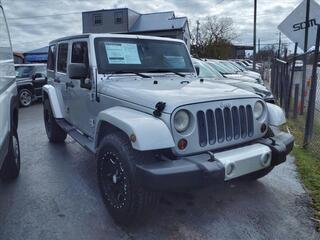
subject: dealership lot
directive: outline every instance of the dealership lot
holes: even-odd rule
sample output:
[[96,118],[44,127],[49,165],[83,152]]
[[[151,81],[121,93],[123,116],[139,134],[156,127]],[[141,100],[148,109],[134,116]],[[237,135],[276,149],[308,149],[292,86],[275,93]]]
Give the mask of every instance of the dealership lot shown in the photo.
[[297,178],[295,167],[291,158],[284,164],[279,166],[269,175],[257,182],[246,184],[239,182],[228,184],[224,186],[215,186],[205,189],[186,193],[164,194],[159,209],[141,226],[127,229],[121,228],[115,224],[105,208],[100,197],[96,181],[96,169],[94,157],[69,137],[65,144],[55,145],[49,143],[45,133],[42,116],[42,104],[36,104],[29,108],[20,109],[19,129],[22,158],[22,168],[21,175],[16,182],[9,184],[0,183],[0,239],[134,239],[283,239],[320,239],[319,234],[315,230],[311,219],[312,213],[308,196]]

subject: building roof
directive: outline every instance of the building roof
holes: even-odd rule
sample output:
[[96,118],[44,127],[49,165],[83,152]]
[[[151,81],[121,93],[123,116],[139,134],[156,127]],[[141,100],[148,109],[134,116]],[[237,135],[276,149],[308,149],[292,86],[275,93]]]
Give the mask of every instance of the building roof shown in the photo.
[[187,18],[185,17],[176,18],[173,11],[168,11],[170,12],[162,12],[146,14],[141,14],[137,21],[135,23],[129,30],[129,32],[142,32],[155,31],[159,31],[177,29],[182,29],[185,25],[187,21]]

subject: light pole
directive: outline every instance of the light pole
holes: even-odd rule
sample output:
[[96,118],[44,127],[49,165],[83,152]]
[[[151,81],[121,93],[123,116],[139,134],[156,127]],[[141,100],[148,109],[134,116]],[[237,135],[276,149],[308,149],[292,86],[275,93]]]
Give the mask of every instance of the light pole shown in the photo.
[[253,40],[253,70],[256,70],[256,25],[257,9],[257,0],[254,0],[254,23]]

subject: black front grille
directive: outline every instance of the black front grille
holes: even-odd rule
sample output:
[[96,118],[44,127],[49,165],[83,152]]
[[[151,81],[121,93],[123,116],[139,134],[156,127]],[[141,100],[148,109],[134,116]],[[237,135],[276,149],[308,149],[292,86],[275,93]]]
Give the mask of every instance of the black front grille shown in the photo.
[[228,108],[230,107],[220,108],[214,109],[209,109],[205,111],[197,111],[197,121],[199,136],[199,143],[202,148],[208,145],[213,145],[217,143],[221,144],[226,141],[228,142],[238,140],[241,138],[244,139],[248,137],[252,137],[254,134],[254,124],[253,111],[251,105],[243,106]]

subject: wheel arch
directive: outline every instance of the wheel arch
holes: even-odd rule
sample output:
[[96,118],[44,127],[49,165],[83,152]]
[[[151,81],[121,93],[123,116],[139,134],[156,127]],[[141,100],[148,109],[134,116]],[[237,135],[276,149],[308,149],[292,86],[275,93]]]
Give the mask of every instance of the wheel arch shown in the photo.
[[63,112],[59,103],[59,99],[56,91],[54,87],[50,85],[46,84],[47,85],[44,85],[42,89],[43,91],[43,100],[49,99],[50,105],[52,109],[53,114],[55,118],[63,118]]
[[146,151],[153,150],[166,149],[174,147],[175,145],[170,131],[163,121],[148,114],[131,109],[117,106],[103,111],[98,114],[95,135],[95,148],[97,148],[100,142],[104,135],[112,132],[121,131],[125,133],[129,138],[133,148],[140,151]]

